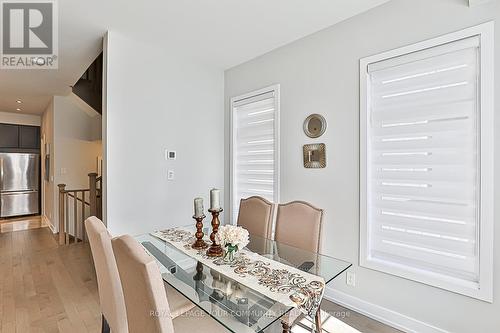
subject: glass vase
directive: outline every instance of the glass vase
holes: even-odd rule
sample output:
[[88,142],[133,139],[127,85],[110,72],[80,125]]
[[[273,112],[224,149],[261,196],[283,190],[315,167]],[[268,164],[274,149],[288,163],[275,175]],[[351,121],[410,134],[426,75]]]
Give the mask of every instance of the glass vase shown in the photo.
[[230,263],[234,262],[237,256],[236,255],[238,251],[238,247],[236,245],[228,244],[225,247],[225,251],[223,259],[225,263]]

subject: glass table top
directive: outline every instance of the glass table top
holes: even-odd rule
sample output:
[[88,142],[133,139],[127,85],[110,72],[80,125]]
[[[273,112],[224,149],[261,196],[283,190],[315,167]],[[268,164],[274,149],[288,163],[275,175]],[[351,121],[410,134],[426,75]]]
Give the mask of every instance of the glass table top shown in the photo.
[[[174,246],[149,234],[134,236],[158,262],[164,281],[170,285],[229,330],[236,333],[250,333],[263,331],[285,314],[292,308],[274,300],[212,269],[181,251]],[[324,278],[327,284],[349,268],[353,264],[328,256],[310,252],[272,240],[250,235],[250,242],[246,248],[263,256]],[[209,235],[209,228],[204,228],[205,235]],[[195,231],[194,226],[183,227]]]

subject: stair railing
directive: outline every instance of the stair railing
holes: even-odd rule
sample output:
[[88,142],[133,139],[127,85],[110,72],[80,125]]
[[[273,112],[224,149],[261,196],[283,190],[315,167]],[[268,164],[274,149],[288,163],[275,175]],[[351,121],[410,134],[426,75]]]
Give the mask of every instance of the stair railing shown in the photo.
[[84,222],[89,216],[96,216],[102,219],[102,202],[101,198],[102,178],[98,177],[96,173],[89,173],[89,189],[66,189],[66,184],[59,184],[59,233],[58,237],[60,245],[80,242],[87,242],[87,237]]

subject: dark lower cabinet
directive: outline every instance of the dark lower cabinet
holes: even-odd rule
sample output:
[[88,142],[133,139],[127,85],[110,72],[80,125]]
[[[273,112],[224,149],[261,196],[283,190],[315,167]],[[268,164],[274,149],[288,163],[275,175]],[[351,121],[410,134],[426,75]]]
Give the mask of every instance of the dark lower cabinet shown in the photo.
[[32,126],[9,124],[0,124],[0,149],[23,149],[36,150],[40,149],[40,128],[37,126]]

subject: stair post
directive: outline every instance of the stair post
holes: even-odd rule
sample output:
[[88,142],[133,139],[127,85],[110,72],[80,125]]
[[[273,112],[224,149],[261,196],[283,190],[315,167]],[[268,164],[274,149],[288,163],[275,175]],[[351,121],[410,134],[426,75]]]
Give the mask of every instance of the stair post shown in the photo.
[[89,178],[89,183],[90,195],[89,199],[90,207],[90,216],[96,216],[97,218],[97,173],[90,173],[88,174]]
[[65,244],[65,232],[66,234],[65,225],[65,190],[66,184],[58,184],[59,190],[59,238],[59,245],[61,245]]

